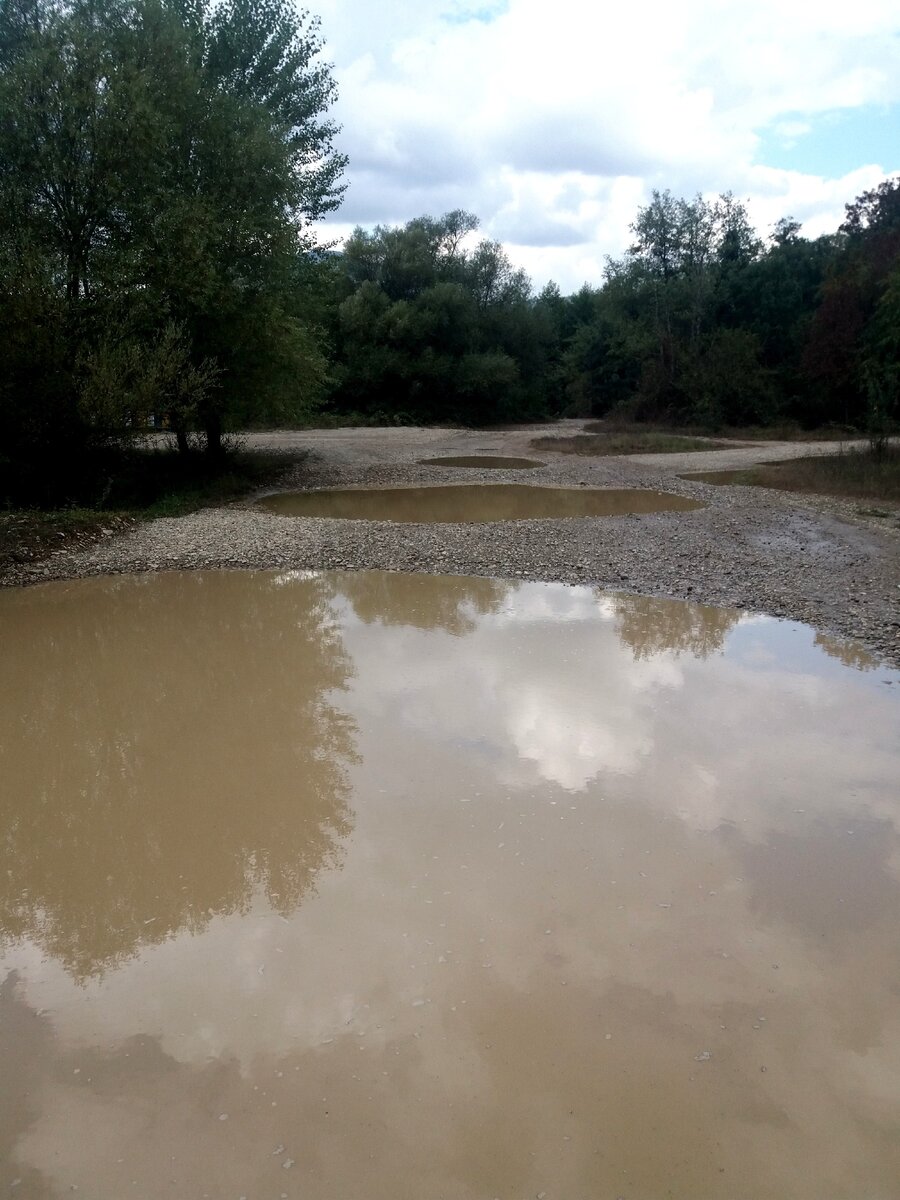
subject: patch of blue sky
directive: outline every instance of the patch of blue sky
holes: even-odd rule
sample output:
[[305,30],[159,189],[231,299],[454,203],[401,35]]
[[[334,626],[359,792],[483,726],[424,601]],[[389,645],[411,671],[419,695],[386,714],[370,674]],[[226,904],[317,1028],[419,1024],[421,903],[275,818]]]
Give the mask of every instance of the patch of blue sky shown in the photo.
[[784,115],[762,132],[755,160],[764,165],[832,178],[838,177],[864,165],[878,164],[887,172],[896,171],[900,165],[900,104],[870,105],[812,115],[797,113]]
[[441,14],[441,19],[449,25],[462,25],[474,22],[488,24],[508,11],[509,5],[509,0],[496,0],[492,2],[476,5],[461,4],[450,11]]

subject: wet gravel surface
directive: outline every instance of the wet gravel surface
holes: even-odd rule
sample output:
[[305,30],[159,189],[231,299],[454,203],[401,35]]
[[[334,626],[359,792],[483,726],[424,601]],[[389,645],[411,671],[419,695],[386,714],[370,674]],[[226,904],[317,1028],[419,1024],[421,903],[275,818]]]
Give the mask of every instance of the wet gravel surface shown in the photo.
[[[9,570],[0,582],[14,585],[76,576],[153,570],[226,568],[375,569],[492,576],[593,584],[605,590],[650,594],[756,611],[810,623],[823,631],[860,641],[882,659],[900,667],[900,511],[881,518],[865,515],[867,505],[745,487],[715,487],[678,478],[678,472],[728,467],[810,452],[809,445],[780,443],[709,452],[602,458],[529,451],[530,437],[579,432],[576,422],[550,428],[483,431],[396,429],[283,432],[249,436],[248,446],[286,453],[283,489],[506,482],[532,485],[651,488],[703,500],[708,507],[693,512],[561,520],[432,525],[285,517],[254,509],[252,501],[145,524],[124,535],[108,537],[89,549],[64,549],[45,562]],[[476,453],[539,457],[546,465],[531,471],[456,469],[416,465],[417,458]],[[817,453],[835,452],[834,444],[812,448]]]

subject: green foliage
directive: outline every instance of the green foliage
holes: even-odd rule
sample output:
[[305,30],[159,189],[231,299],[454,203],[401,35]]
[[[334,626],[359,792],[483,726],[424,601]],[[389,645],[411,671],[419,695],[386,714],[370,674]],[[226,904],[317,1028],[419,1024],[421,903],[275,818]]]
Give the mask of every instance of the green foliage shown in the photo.
[[643,326],[644,339],[653,340],[653,356],[644,358],[638,390],[647,414],[697,418],[694,408],[708,409],[708,397],[693,394],[699,381],[710,375],[711,363],[721,356],[710,344],[721,290],[758,256],[760,248],[743,208],[729,193],[710,203],[698,195],[691,201],[675,198],[669,191],[653,193],[651,204],[640,210],[632,227],[636,239],[622,263],[610,263],[608,275],[618,282],[620,293],[627,284],[638,294],[630,298],[633,318]]
[[[639,210],[633,226],[634,242],[622,260],[608,262],[604,288],[569,298],[569,325],[560,320],[564,387],[573,413],[621,412],[638,419],[672,421],[712,428],[795,421],[809,427],[832,423],[862,428],[887,411],[889,424],[896,404],[892,387],[900,355],[900,181],[887,181],[852,204],[840,234],[811,241],[800,237],[798,224],[787,217],[777,224],[768,247],[756,237],[743,206],[727,193],[715,201],[678,199],[669,192],[654,192],[650,204]],[[875,377],[879,399],[872,401]]]
[[455,210],[438,219],[423,216],[398,229],[377,227],[370,233],[358,228],[344,247],[342,258],[346,296],[339,307],[336,334],[337,359],[333,403],[339,411],[389,414],[408,413],[421,422],[448,421],[475,424],[542,416],[552,401],[548,390],[560,338],[550,309],[562,301],[550,292],[544,302],[533,297],[527,276],[513,268],[500,245],[483,239],[468,250],[465,242],[478,228],[473,215]]
[[218,370],[210,361],[194,365],[182,330],[170,323],[154,341],[124,340],[116,341],[107,336],[97,346],[84,350],[76,365],[79,415],[94,432],[95,441],[104,438],[112,444],[122,439],[122,430],[133,431],[146,427],[157,414],[166,414],[173,428],[186,431],[196,425],[199,412],[217,383]]
[[[333,341],[337,359],[331,403],[334,412],[409,414],[416,420],[479,423],[566,413],[673,422],[711,429],[782,425],[863,427],[884,410],[892,420],[894,393],[886,383],[900,360],[900,186],[887,182],[851,205],[841,233],[808,241],[790,217],[779,221],[767,246],[757,237],[743,205],[728,192],[714,200],[655,192],[633,222],[634,244],[619,261],[608,260],[604,284],[564,298],[552,283],[536,297],[496,243],[474,241],[476,218],[462,212],[418,219],[403,227],[356,231],[343,249]],[[879,379],[878,402],[872,402],[869,376]]]
[[566,297],[551,283],[538,296],[498,243],[477,237],[478,218],[462,210],[354,232],[340,252],[315,250],[310,225],[341,202],[344,159],[334,148],[335,126],[326,116],[336,94],[317,21],[276,0],[0,0],[0,479],[0,495],[56,502],[109,496],[114,458],[151,416],[165,419],[185,452],[200,432],[214,457],[227,429],[267,423],[307,423],[318,408],[335,420],[491,423],[568,413],[662,420],[711,429],[790,422],[863,428],[883,448],[896,420],[900,346],[900,179],[887,180],[854,201],[838,234],[810,241],[785,217],[764,246],[734,195],[685,199],[657,190],[635,216],[630,250],[607,266],[603,283]]
[[321,47],[317,23],[297,13],[286,0],[228,0],[216,5],[163,0],[0,0],[0,331],[9,350],[0,366],[0,413],[9,469],[24,471],[37,452],[108,445],[149,411],[165,409],[183,445],[189,429],[203,429],[212,452],[220,448],[222,430],[235,421],[300,414],[319,396],[328,375],[319,335],[320,305],[310,282],[320,261],[311,252],[309,224],[339,203],[344,158],[333,150],[334,126],[323,116],[335,95],[329,69],[316,61]]
[[685,366],[684,388],[690,400],[689,417],[691,421],[709,429],[719,429],[727,425],[737,426],[772,423],[778,413],[770,374],[761,363],[759,344],[754,334],[748,330],[719,328],[706,339],[700,351]]
[[900,179],[892,179],[863,194],[846,209],[846,219],[841,228],[841,239],[822,289],[821,301],[812,319],[805,356],[805,369],[818,390],[819,405],[825,418],[865,426],[867,409],[871,409],[873,380],[883,381],[896,372],[900,358],[900,335],[896,332],[900,307]]
[[885,458],[889,448],[889,440],[896,427],[895,416],[898,404],[898,365],[893,361],[889,367],[875,362],[865,363],[866,413],[866,430],[869,440],[871,454],[876,458]]

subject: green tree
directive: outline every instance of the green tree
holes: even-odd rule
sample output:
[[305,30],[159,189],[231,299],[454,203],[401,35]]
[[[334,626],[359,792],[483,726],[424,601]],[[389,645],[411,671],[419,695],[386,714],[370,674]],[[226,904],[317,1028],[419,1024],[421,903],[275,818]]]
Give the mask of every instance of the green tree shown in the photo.
[[[697,419],[691,387],[714,330],[723,288],[728,279],[754,259],[760,248],[743,206],[728,192],[711,202],[698,195],[691,200],[677,198],[668,191],[653,191],[650,203],[639,210],[632,228],[635,239],[623,261],[608,263],[607,286],[613,283],[623,319],[634,329],[627,341],[641,354],[638,413]],[[653,338],[653,356],[646,354],[647,334]],[[643,327],[644,337],[635,338],[636,326]]]
[[336,341],[338,357],[334,403],[339,410],[378,414],[398,420],[459,421],[472,425],[542,415],[547,409],[558,335],[549,310],[550,299],[533,297],[528,276],[513,267],[500,244],[483,239],[471,247],[466,243],[479,227],[474,215],[457,210],[438,218],[423,216],[399,228],[357,229],[345,245],[342,258],[348,294],[340,306]]
[[872,410],[885,412],[886,397],[894,394],[891,379],[898,369],[898,347],[894,324],[898,313],[896,276],[900,270],[900,178],[886,180],[848,205],[830,270],[822,288],[820,302],[811,323],[805,354],[805,370],[818,395],[822,417],[862,427],[871,423]]
[[788,217],[777,223],[769,246],[740,270],[729,272],[723,281],[717,313],[718,324],[729,330],[743,330],[753,335],[758,347],[758,364],[768,373],[770,403],[767,409],[769,419],[787,417],[812,425],[821,421],[817,391],[809,387],[803,363],[810,323],[819,301],[821,289],[835,255],[835,236],[809,240],[799,236],[799,225]]
[[[153,389],[131,385],[140,362],[161,380],[160,357],[172,361],[173,329],[196,393],[174,399],[168,411],[184,445],[189,427],[203,428],[211,453],[219,452],[223,428],[236,419],[296,413],[324,382],[325,364],[303,297],[314,262],[310,225],[340,201],[343,158],[334,148],[335,127],[324,115],[335,94],[330,71],[317,60],[322,45],[317,23],[296,13],[285,0],[228,0],[215,6],[175,0],[0,0],[0,329],[12,351],[0,369],[0,410],[11,461],[24,459],[55,438],[70,451],[74,437],[92,443],[100,362],[129,364],[117,406],[107,385],[101,442],[115,423],[136,425],[135,397]],[[36,367],[27,346],[35,337],[43,352]]]

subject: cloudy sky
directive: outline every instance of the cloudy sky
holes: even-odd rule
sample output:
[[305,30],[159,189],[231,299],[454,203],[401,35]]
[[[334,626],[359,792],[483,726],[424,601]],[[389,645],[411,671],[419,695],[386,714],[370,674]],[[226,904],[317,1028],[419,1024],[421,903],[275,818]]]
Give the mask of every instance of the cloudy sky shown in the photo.
[[396,223],[461,207],[479,215],[483,234],[501,241],[539,287],[551,277],[566,291],[601,280],[605,255],[623,251],[636,209],[656,186],[685,195],[731,190],[748,204],[758,228],[765,233],[780,216],[794,215],[810,236],[835,229],[846,201],[900,168],[900,3],[896,0],[774,0],[654,0],[600,4],[597,0],[402,0],[313,0],[341,92],[335,115],[343,127],[339,145],[350,157],[346,202],[329,223],[331,235],[342,238],[355,224]]

